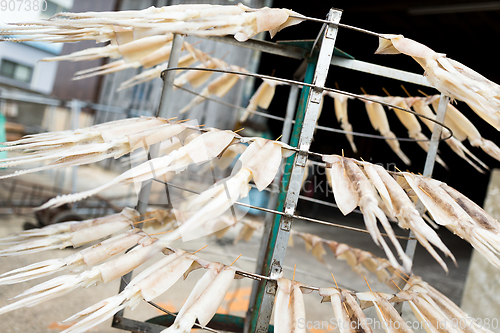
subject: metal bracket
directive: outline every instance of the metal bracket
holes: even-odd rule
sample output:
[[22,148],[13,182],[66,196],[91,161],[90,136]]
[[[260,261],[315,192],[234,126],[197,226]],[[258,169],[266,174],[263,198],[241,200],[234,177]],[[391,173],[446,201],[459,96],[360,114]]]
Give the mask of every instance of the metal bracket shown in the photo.
[[333,29],[327,29],[326,32],[326,38],[335,40],[337,36],[338,30],[338,22],[340,21],[340,17],[343,11],[340,9],[335,9],[335,11],[331,17],[330,15],[330,20],[334,21],[335,23],[335,20],[337,24],[333,23],[328,25],[330,26],[328,27],[333,27]]
[[314,93],[311,96],[311,102],[313,103],[320,104],[322,99],[323,89],[320,87],[314,87],[313,90]]
[[269,283],[266,287],[266,293],[273,295],[277,294],[276,293],[276,284],[274,283]]
[[284,218],[282,218],[280,225],[280,229],[284,231],[289,232],[291,229],[292,222],[291,219],[291,215],[285,215]]
[[[275,279],[279,278],[283,270],[283,269],[279,261],[277,260],[273,260],[271,267],[270,277],[274,279]],[[272,281],[268,281],[267,286],[275,284],[274,285],[277,283],[275,281],[271,280]],[[271,293],[274,295],[276,290],[273,291],[275,292]],[[273,288],[276,289],[275,287]]]
[[295,165],[301,167],[305,167],[306,165],[307,160],[308,156],[308,151],[309,145],[303,144],[302,143],[302,142],[303,141],[299,142],[299,150],[297,154],[297,157],[295,161]]

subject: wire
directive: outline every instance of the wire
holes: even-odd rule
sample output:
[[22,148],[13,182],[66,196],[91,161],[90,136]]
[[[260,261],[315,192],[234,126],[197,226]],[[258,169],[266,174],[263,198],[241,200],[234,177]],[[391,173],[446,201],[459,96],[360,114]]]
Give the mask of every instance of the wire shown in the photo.
[[344,24],[340,23],[336,23],[328,20],[319,19],[305,16],[294,16],[290,15],[289,17],[293,18],[306,20],[316,22],[332,25],[336,25],[336,26],[349,29],[367,34],[369,34],[380,38],[387,39],[389,39],[382,34],[381,34],[364,29]]
[[390,108],[397,109],[412,114],[416,116],[430,121],[440,126],[445,128],[449,131],[449,135],[444,138],[440,138],[437,140],[444,141],[453,137],[453,132],[450,127],[434,119],[405,108],[368,97],[336,89],[330,88],[293,80],[274,77],[266,75],[220,69],[203,68],[197,67],[196,68],[190,67],[172,67],[164,70],[162,73],[173,70],[195,70],[206,71],[239,75],[254,77],[282,82],[311,88],[315,89],[319,89],[344,95],[362,100],[380,104]]
[[[358,132],[348,131],[323,126],[319,125],[316,125],[315,128],[321,130],[337,133],[353,135],[354,136],[371,138],[376,139],[391,140],[406,141],[411,142],[430,141],[430,139],[416,139],[410,138],[392,137],[388,137],[374,134],[370,134]],[[177,88],[197,96],[205,98],[207,100],[212,101],[231,108],[238,109],[254,114],[267,118],[280,121],[284,121],[287,120],[283,117],[272,115],[268,113],[247,109],[247,108],[232,104],[213,98],[202,95],[201,94],[186,88],[177,85],[173,85]],[[295,124],[296,120],[291,120],[291,123]]]
[[[319,19],[306,16],[299,14],[300,16],[293,15],[289,15],[290,18],[294,18],[304,20],[312,21],[327,24],[336,25],[336,26],[349,29],[368,34],[376,36],[382,38],[387,39],[384,35],[364,29],[344,24],[340,23],[333,22],[328,20]],[[259,10],[257,9],[254,10],[250,9],[246,11],[254,12]]]
[[[311,218],[309,218],[297,215],[292,215],[292,218],[331,226],[348,230],[360,232],[369,234],[370,232],[367,230],[359,228],[347,226],[329,222]],[[248,204],[240,202],[236,202],[233,204],[249,208],[251,208],[279,215],[286,215],[285,213],[270,209]],[[174,184],[162,181],[156,178],[153,178],[153,181],[166,185],[195,194],[200,194],[200,192],[195,191],[184,188],[180,186],[174,185]],[[396,235],[395,237],[401,239],[408,240],[415,239],[417,238],[411,237],[400,236]],[[384,233],[380,234],[385,237],[389,237],[390,236]]]

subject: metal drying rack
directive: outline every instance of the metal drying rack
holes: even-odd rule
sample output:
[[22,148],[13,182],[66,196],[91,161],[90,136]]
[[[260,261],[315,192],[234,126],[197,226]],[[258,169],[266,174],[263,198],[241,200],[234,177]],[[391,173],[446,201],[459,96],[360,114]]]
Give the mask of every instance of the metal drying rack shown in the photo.
[[[425,86],[432,87],[422,75],[407,72],[334,55],[335,43],[339,26],[382,37],[376,33],[340,24],[342,10],[331,9],[326,20],[307,18],[303,19],[324,23],[312,47],[310,43],[302,41],[286,44],[280,44],[254,39],[241,43],[230,37],[206,37],[208,39],[285,57],[304,60],[307,65],[303,82],[274,78],[270,79],[286,81],[291,84],[285,119],[257,111],[253,112],[262,116],[283,121],[283,128],[281,141],[295,147],[296,153],[287,159],[284,173],[278,172],[271,186],[271,195],[267,209],[241,203],[237,204],[268,212],[257,260],[257,271],[246,318],[217,314],[206,327],[196,326],[210,332],[226,331],[231,332],[262,333],[274,331],[270,322],[277,286],[276,279],[282,271],[293,219],[298,219],[365,232],[366,230],[344,226],[324,221],[299,216],[295,214],[298,199],[305,198],[300,195],[302,180],[309,155],[320,155],[309,151],[315,128],[336,132],[340,130],[316,125],[323,90],[329,90],[367,100],[360,96],[324,87],[330,65],[337,66]],[[175,34],[172,44],[172,49],[167,69],[161,74],[164,82],[157,116],[168,118],[174,116],[171,104],[176,70],[187,69],[177,67],[184,36]],[[173,323],[176,315],[153,303],[149,303],[167,314],[144,322],[126,318],[122,309],[113,318],[112,327],[133,332],[159,333]],[[438,109],[434,127],[423,173],[424,176],[432,176],[438,145],[441,140],[441,132],[449,97],[442,95]],[[143,215],[146,211],[153,180],[162,183],[166,186],[168,199],[168,188],[175,185],[155,179],[143,183],[136,208]],[[406,250],[407,255],[413,260],[416,244],[416,240],[411,230],[409,237],[400,237],[408,240]],[[150,146],[148,159],[158,156],[159,144]],[[131,280],[132,272],[122,277],[120,293]],[[335,204],[314,199],[315,202],[331,206]],[[424,207],[419,201],[416,208],[422,213]],[[270,78],[262,75],[239,73],[243,75]],[[298,104],[299,84],[303,87]]]

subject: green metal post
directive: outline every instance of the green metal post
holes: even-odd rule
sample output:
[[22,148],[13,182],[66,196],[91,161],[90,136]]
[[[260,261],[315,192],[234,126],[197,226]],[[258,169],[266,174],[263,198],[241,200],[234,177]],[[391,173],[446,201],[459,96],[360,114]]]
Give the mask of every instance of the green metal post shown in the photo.
[[[300,98],[295,119],[295,124],[293,128],[290,145],[296,147],[298,144],[299,139],[308,99],[310,87],[303,87]],[[266,257],[260,274],[265,275],[269,275],[269,271],[271,264],[272,251],[276,244],[276,240],[280,222],[280,215],[276,215],[271,232],[266,252]],[[280,189],[278,205],[276,210],[282,211],[284,204],[292,167],[294,160],[294,156],[291,156],[286,159],[286,163]],[[256,301],[251,316],[249,332],[255,332],[259,311],[262,303],[262,299],[265,292],[265,283],[264,281],[259,284]],[[316,66],[316,59],[311,58],[307,60],[307,67],[304,80],[304,83],[312,83]]]

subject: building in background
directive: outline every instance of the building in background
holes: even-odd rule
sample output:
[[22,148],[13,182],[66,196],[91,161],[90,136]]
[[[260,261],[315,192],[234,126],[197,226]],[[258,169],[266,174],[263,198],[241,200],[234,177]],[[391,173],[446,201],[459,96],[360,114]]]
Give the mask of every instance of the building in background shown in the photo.
[[[20,89],[33,92],[45,94],[51,94],[57,74],[58,63],[54,62],[40,62],[41,58],[52,57],[61,53],[62,49],[62,44],[55,44],[28,42],[17,43],[7,42],[0,43],[0,86],[4,87]],[[23,22],[47,18],[59,12],[72,9],[73,4],[73,0],[32,0],[31,2],[5,1],[5,8],[0,5],[0,22]]]

